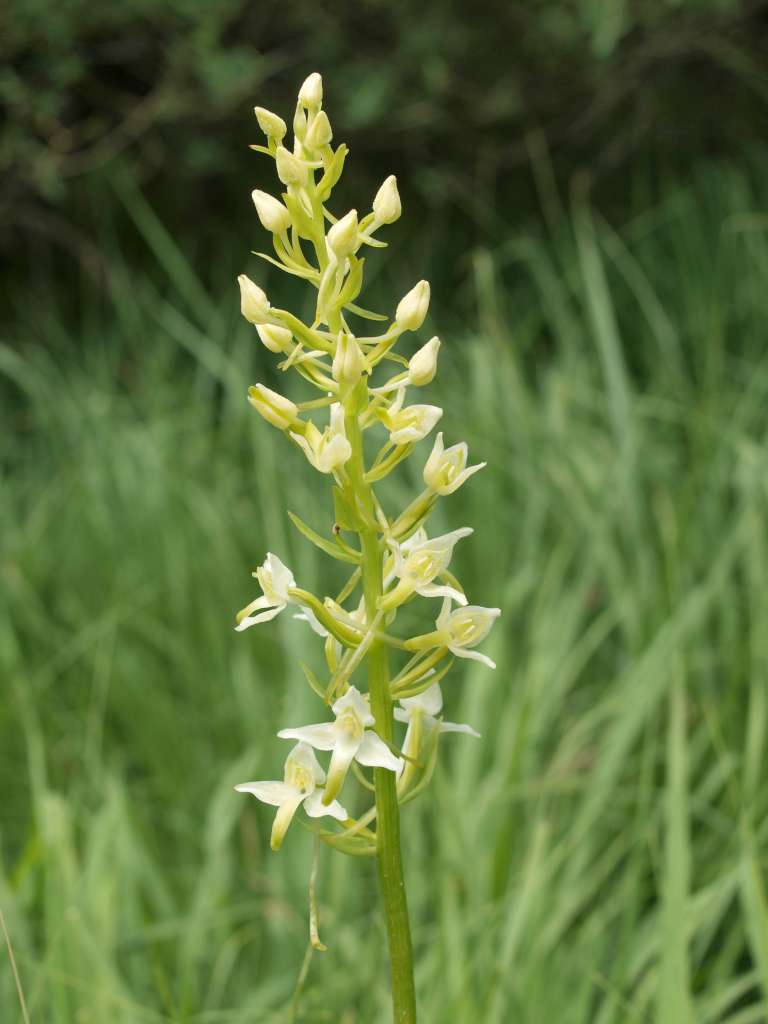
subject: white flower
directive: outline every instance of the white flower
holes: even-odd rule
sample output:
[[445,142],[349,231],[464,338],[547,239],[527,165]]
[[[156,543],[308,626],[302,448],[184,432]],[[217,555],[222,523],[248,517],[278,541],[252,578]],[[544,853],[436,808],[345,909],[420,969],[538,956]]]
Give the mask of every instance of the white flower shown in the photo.
[[260,222],[265,229],[273,234],[279,235],[287,231],[291,224],[291,216],[288,210],[279,200],[265,192],[258,190],[252,191],[252,197]]
[[438,352],[441,343],[438,337],[434,336],[411,357],[408,364],[408,381],[415,386],[423,386],[429,384],[434,378],[436,373]]
[[389,430],[391,443],[395,445],[402,445],[415,442],[422,439],[432,430],[443,414],[443,410],[439,407],[423,404],[418,404],[402,408],[405,396],[405,387],[400,387],[395,400],[388,409],[379,414],[382,421]]
[[273,138],[279,142],[285,135],[287,131],[286,123],[279,116],[264,108],[258,106],[253,109],[260,128],[265,135],[269,138]]
[[322,473],[331,473],[349,460],[352,453],[351,446],[346,436],[344,424],[344,410],[340,403],[333,403],[330,408],[330,425],[321,433],[313,423],[308,423],[305,436],[294,433],[290,435],[303,450],[312,466]]
[[235,785],[236,791],[250,793],[262,802],[278,807],[271,834],[271,848],[277,851],[299,805],[303,803],[306,813],[311,817],[331,816],[340,821],[346,821],[349,816],[341,804],[334,800],[325,805],[322,801],[322,785],[325,780],[325,775],[311,747],[301,741],[292,749],[285,762],[284,781],[258,781]]
[[327,248],[339,259],[344,259],[356,250],[358,238],[358,224],[357,211],[353,209],[333,225],[328,232],[326,239]]
[[346,693],[333,704],[332,709],[336,719],[334,723],[323,723],[281,730],[278,734],[279,738],[294,739],[307,743],[315,749],[332,752],[323,801],[329,804],[340,790],[352,761],[356,760],[364,766],[384,768],[396,772],[401,771],[402,759],[395,756],[373,730],[369,728],[374,722],[368,703],[356,687],[350,686]]
[[[290,569],[274,554],[268,553],[264,562],[252,575],[257,578],[263,593],[239,612],[236,617],[237,622],[236,631],[242,631],[258,623],[269,621],[274,618],[290,604],[299,604],[290,596],[289,591],[297,586]],[[310,609],[306,608],[302,612],[312,628],[319,635],[325,637],[328,633],[317,620]]]
[[487,656],[472,649],[482,642],[489,633],[495,620],[501,613],[500,608],[487,608],[479,606],[467,606],[451,611],[451,598],[446,598],[436,623],[436,635],[439,639],[439,644],[445,646],[455,656],[477,660],[491,668],[496,668],[496,664]]
[[452,586],[434,584],[434,579],[446,570],[451,560],[453,549],[458,540],[473,533],[472,528],[466,527],[441,536],[428,539],[425,531],[421,530],[401,545],[394,541],[389,542],[394,554],[394,566],[391,576],[399,577],[400,583],[382,599],[382,607],[388,610],[402,603],[414,592],[426,597],[448,597],[463,605],[467,603],[464,595]]
[[443,496],[453,493],[473,474],[486,466],[485,462],[466,468],[468,457],[468,448],[465,441],[445,449],[442,431],[437,436],[433,449],[424,467],[423,474],[424,482],[430,489]]
[[373,209],[376,220],[379,224],[389,224],[394,222],[401,216],[401,203],[397,185],[397,181],[395,175],[390,175],[379,188],[373,202]]
[[457,732],[471,735],[480,739],[480,734],[467,724],[460,724],[443,721],[437,717],[442,710],[443,698],[439,683],[434,683],[422,693],[412,697],[400,699],[401,708],[394,708],[394,719],[408,724],[402,750],[407,757],[417,760],[419,751],[418,734],[420,725],[428,730],[436,729],[440,732]]
[[298,408],[295,403],[262,384],[257,384],[249,387],[248,392],[248,401],[266,421],[281,430],[299,426]]
[[416,331],[422,326],[428,310],[430,298],[430,285],[426,280],[422,280],[402,298],[396,309],[395,319],[398,326],[402,331]]
[[245,275],[241,274],[237,277],[241,295],[241,313],[251,324],[262,324],[268,322],[270,315],[270,304],[264,291]]

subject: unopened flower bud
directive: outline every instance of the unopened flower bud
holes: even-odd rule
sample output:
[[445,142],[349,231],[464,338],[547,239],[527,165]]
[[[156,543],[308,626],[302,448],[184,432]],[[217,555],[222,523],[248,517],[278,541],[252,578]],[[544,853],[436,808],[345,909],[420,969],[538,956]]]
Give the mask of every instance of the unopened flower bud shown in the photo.
[[327,235],[327,246],[340,260],[352,254],[357,246],[358,236],[358,220],[356,210],[351,210],[331,227]]
[[344,393],[355,386],[359,381],[365,365],[359,345],[353,336],[342,332],[339,336],[332,366],[333,377],[340,385]]
[[311,109],[319,109],[322,103],[323,93],[323,88],[321,75],[316,72],[309,75],[300,88],[298,96],[299,103],[304,107]]
[[395,175],[390,175],[380,187],[373,201],[373,210],[377,221],[381,224],[391,224],[401,216],[401,203],[397,185],[397,181]]
[[248,388],[248,401],[265,420],[279,429],[283,430],[299,426],[301,422],[298,416],[298,407],[290,400],[261,384],[257,384]]
[[423,323],[428,310],[430,297],[430,286],[426,280],[422,280],[410,291],[403,297],[397,307],[395,318],[398,327],[404,331],[414,331],[419,329]]
[[286,123],[277,115],[262,107],[255,107],[254,112],[261,131],[269,138],[274,138],[278,143],[286,136],[287,129]]
[[314,149],[320,148],[327,145],[331,142],[333,135],[331,125],[326,113],[321,110],[314,117],[305,137],[304,141],[307,146]]
[[282,234],[291,226],[291,217],[289,211],[278,199],[260,190],[254,190],[251,195],[261,223],[265,229],[273,234]]
[[305,137],[307,129],[307,116],[305,112],[301,107],[297,107],[294,115],[293,124],[293,130],[295,137],[301,141],[303,141]]
[[411,384],[417,386],[423,386],[429,384],[434,379],[436,372],[438,351],[441,343],[439,338],[435,336],[414,354],[408,363],[408,377]]
[[238,278],[241,296],[241,311],[246,320],[253,324],[262,324],[268,322],[270,315],[270,304],[264,291],[245,275],[241,274]]
[[301,185],[305,183],[307,179],[307,167],[303,162],[283,146],[278,146],[275,154],[277,174],[281,182],[287,185]]
[[280,326],[269,324],[262,324],[257,326],[257,332],[262,342],[266,348],[274,353],[282,353],[287,352],[292,340],[292,332],[288,329]]

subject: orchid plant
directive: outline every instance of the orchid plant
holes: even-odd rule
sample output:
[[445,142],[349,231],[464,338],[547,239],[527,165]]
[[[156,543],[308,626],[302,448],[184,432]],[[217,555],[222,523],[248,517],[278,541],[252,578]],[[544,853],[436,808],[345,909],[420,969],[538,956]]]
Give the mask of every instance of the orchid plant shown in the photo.
[[[494,669],[491,659],[475,649],[487,636],[500,609],[470,605],[458,579],[449,570],[455,545],[473,532],[468,526],[429,538],[425,525],[439,498],[452,494],[485,464],[469,465],[465,443],[446,448],[439,432],[423,469],[424,490],[403,510],[393,515],[381,503],[375,489],[432,431],[443,415],[439,406],[408,401],[408,389],[426,387],[435,377],[441,340],[434,336],[407,358],[395,349],[402,337],[421,330],[430,301],[429,283],[420,280],[400,301],[392,319],[369,311],[356,302],[363,286],[364,249],[386,246],[376,234],[401,216],[401,203],[394,175],[384,181],[362,219],[354,209],[337,218],[326,206],[343,170],[347,149],[343,143],[334,148],[332,127],[322,107],[322,79],[315,72],[302,84],[293,120],[293,147],[287,148],[287,126],[279,116],[258,106],[254,112],[267,143],[250,147],[274,160],[282,187],[280,199],[258,190],[251,195],[261,224],[271,235],[275,255],[258,253],[264,260],[309,283],[317,292],[314,320],[308,325],[288,311],[272,307],[264,291],[244,274],[239,277],[242,313],[283,371],[292,370],[320,394],[299,404],[260,383],[249,388],[248,399],[257,412],[303,454],[314,469],[330,478],[334,515],[323,532],[290,513],[295,527],[324,553],[349,567],[349,578],[339,593],[320,597],[298,586],[290,569],[272,552],[254,573],[262,592],[237,615],[238,632],[270,620],[290,606],[322,640],[325,679],[303,665],[308,682],[334,719],[281,729],[278,737],[296,742],[286,757],[283,781],[247,782],[235,788],[277,808],[271,834],[271,847],[277,851],[300,807],[310,819],[330,819],[329,823],[307,822],[321,840],[345,854],[377,857],[390,954],[394,1021],[405,1024],[416,1021],[412,950],[400,845],[400,806],[422,791],[432,776],[440,736],[450,731],[478,735],[470,726],[443,722],[441,682],[457,658],[473,658]],[[435,628],[412,636],[399,636],[393,627],[400,612],[420,596]],[[375,802],[360,814],[349,813],[339,799],[351,770]],[[385,324],[381,334],[356,336],[349,321],[355,318]],[[371,459],[365,443],[383,429],[385,437]],[[389,367],[392,374],[373,387],[373,375]],[[326,774],[314,751],[330,755]],[[322,948],[311,916],[312,944]],[[398,741],[395,724],[406,724],[404,736]],[[373,784],[365,776],[365,769],[373,769]],[[443,600],[436,616],[434,598]]]

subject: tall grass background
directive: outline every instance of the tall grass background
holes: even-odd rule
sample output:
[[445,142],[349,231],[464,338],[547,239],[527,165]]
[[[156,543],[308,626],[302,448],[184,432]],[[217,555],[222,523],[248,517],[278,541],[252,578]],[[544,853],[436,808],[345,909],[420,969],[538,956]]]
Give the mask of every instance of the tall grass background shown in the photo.
[[[472,723],[484,738],[446,737],[432,789],[404,810],[404,840],[422,1020],[495,1024],[762,1024],[768,1017],[768,791],[766,784],[768,313],[767,161],[701,164],[685,179],[627,183],[642,200],[619,221],[602,216],[577,182],[569,194],[556,191],[541,152],[533,164],[546,231],[509,223],[498,246],[454,254],[463,290],[436,294],[427,328],[442,336],[441,371],[425,399],[444,406],[447,441],[463,440],[490,466],[442,505],[437,525],[477,527],[455,559],[471,600],[505,609],[488,646],[499,670],[459,663],[444,684],[447,718]],[[323,851],[317,885],[326,953],[308,955],[307,883],[313,841],[295,826],[279,856],[268,852],[270,811],[232,791],[236,781],[274,776],[285,752],[277,728],[318,718],[321,707],[303,683],[297,660],[318,658],[310,631],[287,616],[242,636],[232,633],[233,613],[255,594],[249,572],[273,549],[308,587],[326,588],[337,573],[292,530],[285,508],[328,530],[333,510],[301,458],[249,410],[243,394],[253,380],[277,381],[251,328],[240,320],[232,273],[242,265],[251,237],[231,238],[220,252],[192,259],[135,186],[115,180],[114,204],[131,216],[147,273],[138,273],[103,220],[108,287],[100,295],[86,280],[82,296],[16,291],[0,361],[3,378],[0,633],[0,785],[3,793],[1,903],[31,1021],[53,1024],[287,1024],[291,1021],[373,1024],[389,1019],[383,938],[373,863]],[[378,263],[371,302],[389,309],[416,275],[441,276],[449,250],[439,226],[426,225],[410,253],[393,250]],[[10,962],[0,962],[0,1020],[22,1019]],[[391,509],[417,486],[427,443],[386,496]]]

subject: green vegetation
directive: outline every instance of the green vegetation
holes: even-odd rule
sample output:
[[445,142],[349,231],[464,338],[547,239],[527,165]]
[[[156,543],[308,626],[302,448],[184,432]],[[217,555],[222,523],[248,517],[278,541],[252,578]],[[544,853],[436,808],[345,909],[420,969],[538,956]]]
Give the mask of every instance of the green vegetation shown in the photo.
[[[451,521],[478,525],[472,546],[454,555],[465,584],[505,611],[486,649],[500,663],[496,674],[466,666],[445,688],[447,718],[473,723],[485,741],[449,742],[430,796],[407,806],[406,857],[423,1021],[541,1024],[762,1024],[768,1014],[767,593],[768,239],[766,163],[703,166],[613,227],[587,206],[578,189],[564,210],[541,161],[536,165],[548,232],[510,230],[499,248],[471,253],[464,294],[436,294],[429,326],[442,335],[440,390],[426,398],[450,407],[473,456],[491,464],[451,498]],[[312,838],[293,829],[278,858],[267,849],[271,815],[231,789],[280,762],[279,724],[311,712],[311,697],[292,665],[311,652],[310,633],[283,615],[275,631],[233,634],[233,614],[254,595],[249,574],[271,545],[311,587],[319,566],[282,511],[288,505],[317,527],[328,526],[331,510],[312,489],[301,452],[285,453],[244,402],[247,384],[268,377],[255,333],[240,319],[234,273],[249,240],[237,237],[204,261],[215,279],[210,291],[137,191],[118,188],[142,239],[145,273],[128,266],[104,223],[108,301],[87,280],[76,323],[64,292],[16,292],[3,346],[0,665],[5,698],[0,709],[0,784],[3,793],[1,901],[33,1020],[51,1024],[374,1023],[388,1019],[373,863],[323,856],[318,881],[322,936],[330,950],[306,960],[303,990],[295,990],[307,944],[306,893]],[[376,281],[390,303],[412,283],[394,255]],[[0,961],[1,1019],[18,1020],[12,974]],[[436,278],[443,250],[437,245],[422,265]]]

